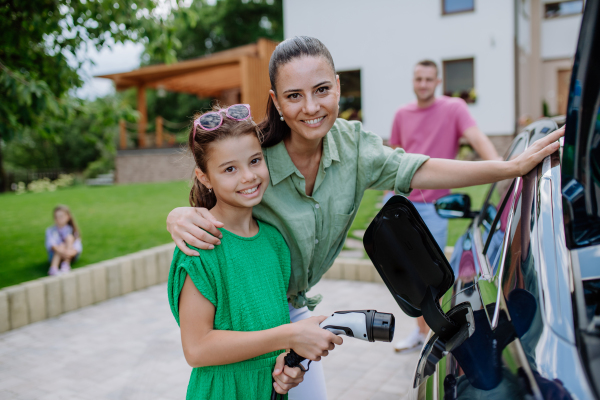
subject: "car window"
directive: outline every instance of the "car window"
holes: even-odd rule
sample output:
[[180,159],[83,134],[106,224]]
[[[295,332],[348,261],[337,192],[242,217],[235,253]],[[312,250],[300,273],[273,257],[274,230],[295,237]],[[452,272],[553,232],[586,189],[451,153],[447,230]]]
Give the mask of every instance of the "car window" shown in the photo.
[[486,244],[487,245],[484,249],[484,254],[487,258],[488,262],[492,269],[492,274],[496,275],[500,266],[501,258],[503,251],[502,245],[503,245],[507,228],[508,228],[511,210],[514,210],[511,226],[511,231],[514,230],[520,214],[520,197],[522,189],[522,179],[517,179],[514,185],[510,186],[502,203],[497,215],[495,228]]
[[[511,203],[512,203],[510,196],[514,194],[514,179],[507,179],[496,183],[492,186],[482,209],[481,215],[478,219],[478,229],[482,239],[482,243],[485,243],[484,253],[488,259],[488,263],[492,266],[497,251],[504,235],[503,224],[505,225]],[[523,135],[515,141],[508,155],[505,159],[509,160],[514,158],[523,152],[526,146],[526,141]],[[492,226],[495,220],[495,226]],[[488,238],[490,239],[488,244]]]

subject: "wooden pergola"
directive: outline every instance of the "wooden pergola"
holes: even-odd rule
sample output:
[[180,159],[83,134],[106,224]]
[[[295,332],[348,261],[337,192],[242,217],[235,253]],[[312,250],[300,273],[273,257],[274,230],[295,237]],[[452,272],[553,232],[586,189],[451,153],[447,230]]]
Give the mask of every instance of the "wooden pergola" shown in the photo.
[[[268,72],[269,61],[277,43],[266,39],[259,39],[258,42],[194,59],[167,65],[155,65],[141,68],[128,72],[98,76],[96,77],[114,80],[117,91],[137,87],[137,108],[140,114],[137,130],[139,147],[146,147],[147,108],[146,101],[146,88],[192,94],[205,98],[215,98],[226,104],[243,103],[250,104],[253,117],[256,121],[262,120],[266,111],[266,102],[270,86]],[[162,147],[162,125],[157,118],[156,136],[156,147]],[[127,145],[124,130],[124,124],[122,124],[120,145],[121,149]]]

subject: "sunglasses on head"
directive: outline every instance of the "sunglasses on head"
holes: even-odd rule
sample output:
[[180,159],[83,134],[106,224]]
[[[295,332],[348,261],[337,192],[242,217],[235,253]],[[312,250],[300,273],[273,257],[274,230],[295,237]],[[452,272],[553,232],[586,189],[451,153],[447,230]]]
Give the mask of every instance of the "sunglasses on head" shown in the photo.
[[221,113],[224,112],[228,118],[238,121],[242,121],[251,118],[250,107],[248,104],[236,104],[224,109],[204,114],[195,120],[193,126],[193,136],[195,139],[196,128],[199,127],[206,131],[212,131],[218,129],[223,123],[223,117]]

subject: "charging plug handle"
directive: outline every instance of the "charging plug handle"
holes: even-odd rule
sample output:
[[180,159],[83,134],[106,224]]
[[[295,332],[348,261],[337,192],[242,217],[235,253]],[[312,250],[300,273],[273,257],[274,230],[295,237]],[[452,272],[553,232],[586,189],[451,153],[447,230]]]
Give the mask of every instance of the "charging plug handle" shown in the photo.
[[386,342],[392,342],[395,328],[395,319],[393,314],[376,312],[376,310],[349,310],[335,312],[320,325],[324,329],[326,329],[337,335],[343,335],[371,342],[379,341]]

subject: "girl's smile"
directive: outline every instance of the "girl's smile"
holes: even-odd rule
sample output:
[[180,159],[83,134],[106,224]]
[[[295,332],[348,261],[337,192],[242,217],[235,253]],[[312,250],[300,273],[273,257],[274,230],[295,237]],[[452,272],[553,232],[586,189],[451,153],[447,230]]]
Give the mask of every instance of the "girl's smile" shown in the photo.
[[258,196],[260,193],[259,189],[261,185],[262,184],[258,184],[258,185],[251,187],[251,188],[238,191],[238,193],[247,198],[252,198]]

